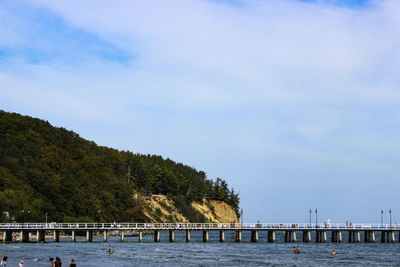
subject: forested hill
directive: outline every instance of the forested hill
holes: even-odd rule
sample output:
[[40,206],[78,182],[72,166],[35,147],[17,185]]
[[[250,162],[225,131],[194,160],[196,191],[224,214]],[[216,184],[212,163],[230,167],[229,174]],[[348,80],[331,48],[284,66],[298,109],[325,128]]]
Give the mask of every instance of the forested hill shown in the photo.
[[[143,213],[143,203],[132,195],[147,196],[153,194],[164,194],[175,203],[175,207],[192,222],[205,222],[206,218],[189,204],[204,198],[221,200],[229,204],[238,212],[239,198],[233,189],[229,190],[225,181],[221,179],[209,180],[204,172],[156,155],[141,155],[100,146],[91,141],[80,138],[78,134],[63,128],[54,127],[45,121],[0,110],[0,221],[6,221],[13,217],[18,221],[44,221],[47,212],[49,221],[139,221],[150,221]],[[3,212],[9,212],[9,219]]]

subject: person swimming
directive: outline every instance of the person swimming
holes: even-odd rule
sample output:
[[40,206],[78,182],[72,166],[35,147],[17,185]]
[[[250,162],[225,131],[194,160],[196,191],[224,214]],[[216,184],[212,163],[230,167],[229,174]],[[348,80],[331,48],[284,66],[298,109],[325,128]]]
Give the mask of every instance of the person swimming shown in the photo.
[[332,250],[331,255],[336,255],[336,254],[335,250]]
[[115,253],[115,248],[114,248],[110,245],[108,248],[108,254],[110,255]]

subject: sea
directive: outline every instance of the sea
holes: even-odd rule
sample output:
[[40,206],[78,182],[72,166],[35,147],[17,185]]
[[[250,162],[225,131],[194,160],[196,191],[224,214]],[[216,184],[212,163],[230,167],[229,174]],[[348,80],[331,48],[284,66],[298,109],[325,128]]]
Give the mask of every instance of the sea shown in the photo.
[[[168,242],[168,232],[161,232],[161,242],[155,243],[152,236],[145,236],[140,244],[137,237],[125,237],[123,244],[118,237],[110,237],[106,243],[99,237],[94,237],[92,243],[87,243],[84,237],[80,238],[73,244],[70,239],[60,239],[60,243],[55,243],[50,239],[45,242],[16,243],[0,244],[0,254],[7,253],[9,259],[7,266],[18,266],[20,260],[24,259],[24,267],[35,266],[50,266],[48,259],[52,257],[60,257],[65,267],[69,266],[71,259],[75,259],[78,267],[87,266],[319,266],[400,266],[400,243],[379,243],[379,236],[377,232],[377,243],[347,243],[345,235],[342,243],[284,243],[282,233],[277,232],[275,243],[267,243],[267,232],[259,232],[259,243],[250,243],[251,238],[249,232],[242,232],[243,243],[235,243],[233,232],[226,232],[225,243],[219,243],[219,232],[209,232],[209,243],[202,243],[202,232],[191,232],[191,243],[185,243],[185,232],[176,232],[175,236],[176,242],[172,243]],[[301,250],[300,254],[293,254],[293,248],[298,245]],[[115,253],[109,256],[108,249],[110,245],[115,249]],[[336,256],[331,255],[332,250],[336,251]]]

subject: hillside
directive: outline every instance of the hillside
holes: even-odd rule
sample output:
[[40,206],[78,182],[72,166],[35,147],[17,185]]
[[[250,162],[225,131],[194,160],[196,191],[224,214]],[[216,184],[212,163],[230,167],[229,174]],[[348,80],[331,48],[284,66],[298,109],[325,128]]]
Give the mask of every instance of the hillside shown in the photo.
[[[238,214],[239,197],[232,189],[228,189],[227,183],[218,177],[215,181],[207,178],[205,173],[183,164],[155,155],[145,155],[99,146],[93,142],[80,138],[78,134],[68,130],[51,126],[48,122],[17,114],[0,111],[0,221],[6,221],[12,218],[18,221],[44,221],[47,212],[49,221],[130,221],[145,222],[162,219],[147,212],[145,199],[157,194],[165,195],[175,211],[191,222],[204,222],[212,220],[210,216],[202,212],[193,203],[200,203],[205,199],[225,202]],[[3,215],[6,210],[10,214],[9,218]]]

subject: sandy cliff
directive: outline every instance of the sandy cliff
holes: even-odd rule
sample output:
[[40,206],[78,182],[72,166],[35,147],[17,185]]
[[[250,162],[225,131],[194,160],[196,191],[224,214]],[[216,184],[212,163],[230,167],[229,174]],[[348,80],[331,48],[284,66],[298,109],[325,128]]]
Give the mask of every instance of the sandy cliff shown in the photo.
[[[151,195],[153,196],[140,197],[144,200],[145,206],[144,214],[154,222],[188,222],[187,218],[184,217],[175,207],[173,201],[169,199],[164,195]],[[193,202],[192,206],[199,211],[204,214],[208,221],[213,222],[239,222],[235,212],[233,208],[224,202],[220,201],[203,199],[203,202]]]

